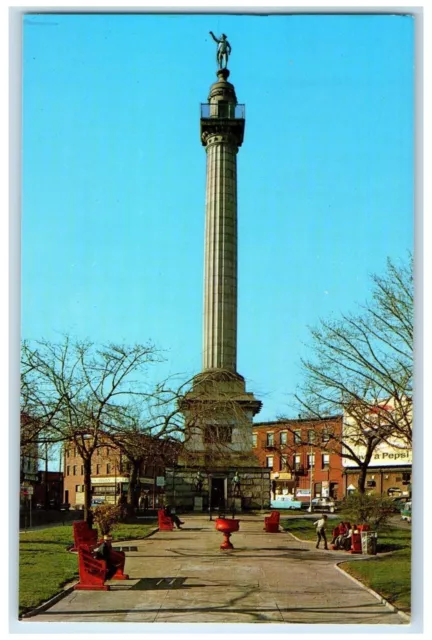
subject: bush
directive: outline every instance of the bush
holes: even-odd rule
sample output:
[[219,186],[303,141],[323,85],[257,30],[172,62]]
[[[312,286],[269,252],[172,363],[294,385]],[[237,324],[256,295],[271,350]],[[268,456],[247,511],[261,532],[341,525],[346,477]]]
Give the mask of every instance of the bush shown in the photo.
[[341,506],[347,519],[356,524],[369,524],[373,529],[377,530],[385,525],[394,512],[394,508],[391,500],[387,498],[376,495],[354,493],[345,498]]
[[101,535],[105,535],[109,534],[111,530],[117,523],[121,521],[123,513],[121,505],[100,505],[94,509],[94,522],[98,525]]

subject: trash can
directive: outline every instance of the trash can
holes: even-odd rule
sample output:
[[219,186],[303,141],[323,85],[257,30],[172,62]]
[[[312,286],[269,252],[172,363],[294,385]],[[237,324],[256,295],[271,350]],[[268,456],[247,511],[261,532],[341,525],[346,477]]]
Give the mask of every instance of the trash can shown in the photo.
[[369,555],[376,555],[377,551],[377,533],[370,531],[361,531],[361,540],[362,554]]

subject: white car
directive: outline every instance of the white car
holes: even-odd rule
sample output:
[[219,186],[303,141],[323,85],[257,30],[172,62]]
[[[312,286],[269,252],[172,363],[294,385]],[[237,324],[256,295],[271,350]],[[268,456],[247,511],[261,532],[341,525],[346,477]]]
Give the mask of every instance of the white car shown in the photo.
[[337,508],[336,502],[332,498],[328,497],[322,497],[320,498],[314,498],[312,501],[312,509],[315,511],[328,511],[332,514]]

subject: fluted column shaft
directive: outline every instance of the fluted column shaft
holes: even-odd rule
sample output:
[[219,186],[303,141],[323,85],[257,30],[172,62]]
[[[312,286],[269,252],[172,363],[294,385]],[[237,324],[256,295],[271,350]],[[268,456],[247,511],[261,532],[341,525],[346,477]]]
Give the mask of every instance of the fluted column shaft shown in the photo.
[[232,136],[219,133],[208,136],[206,147],[207,157],[205,247],[204,301],[203,370],[215,368],[224,369],[235,372],[237,364],[237,189],[236,163],[237,145]]

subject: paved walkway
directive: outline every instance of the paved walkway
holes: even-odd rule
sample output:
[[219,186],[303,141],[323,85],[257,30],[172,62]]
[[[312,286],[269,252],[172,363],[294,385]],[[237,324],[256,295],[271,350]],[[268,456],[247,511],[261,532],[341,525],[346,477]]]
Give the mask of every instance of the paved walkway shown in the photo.
[[233,551],[220,551],[222,534],[215,530],[215,523],[206,517],[193,515],[185,518],[185,529],[171,532],[158,532],[145,540],[129,541],[125,545],[136,547],[136,551],[126,551],[126,572],[131,578],[127,581],[110,581],[110,592],[74,591],[40,615],[26,619],[30,622],[73,622],[234,623],[343,624],[394,625],[407,624],[406,620],[388,608],[367,591],[335,568],[336,562],[360,558],[345,553],[317,550],[314,543],[299,542],[288,533],[268,534],[263,531],[263,516],[240,516],[240,531],[232,535]]

